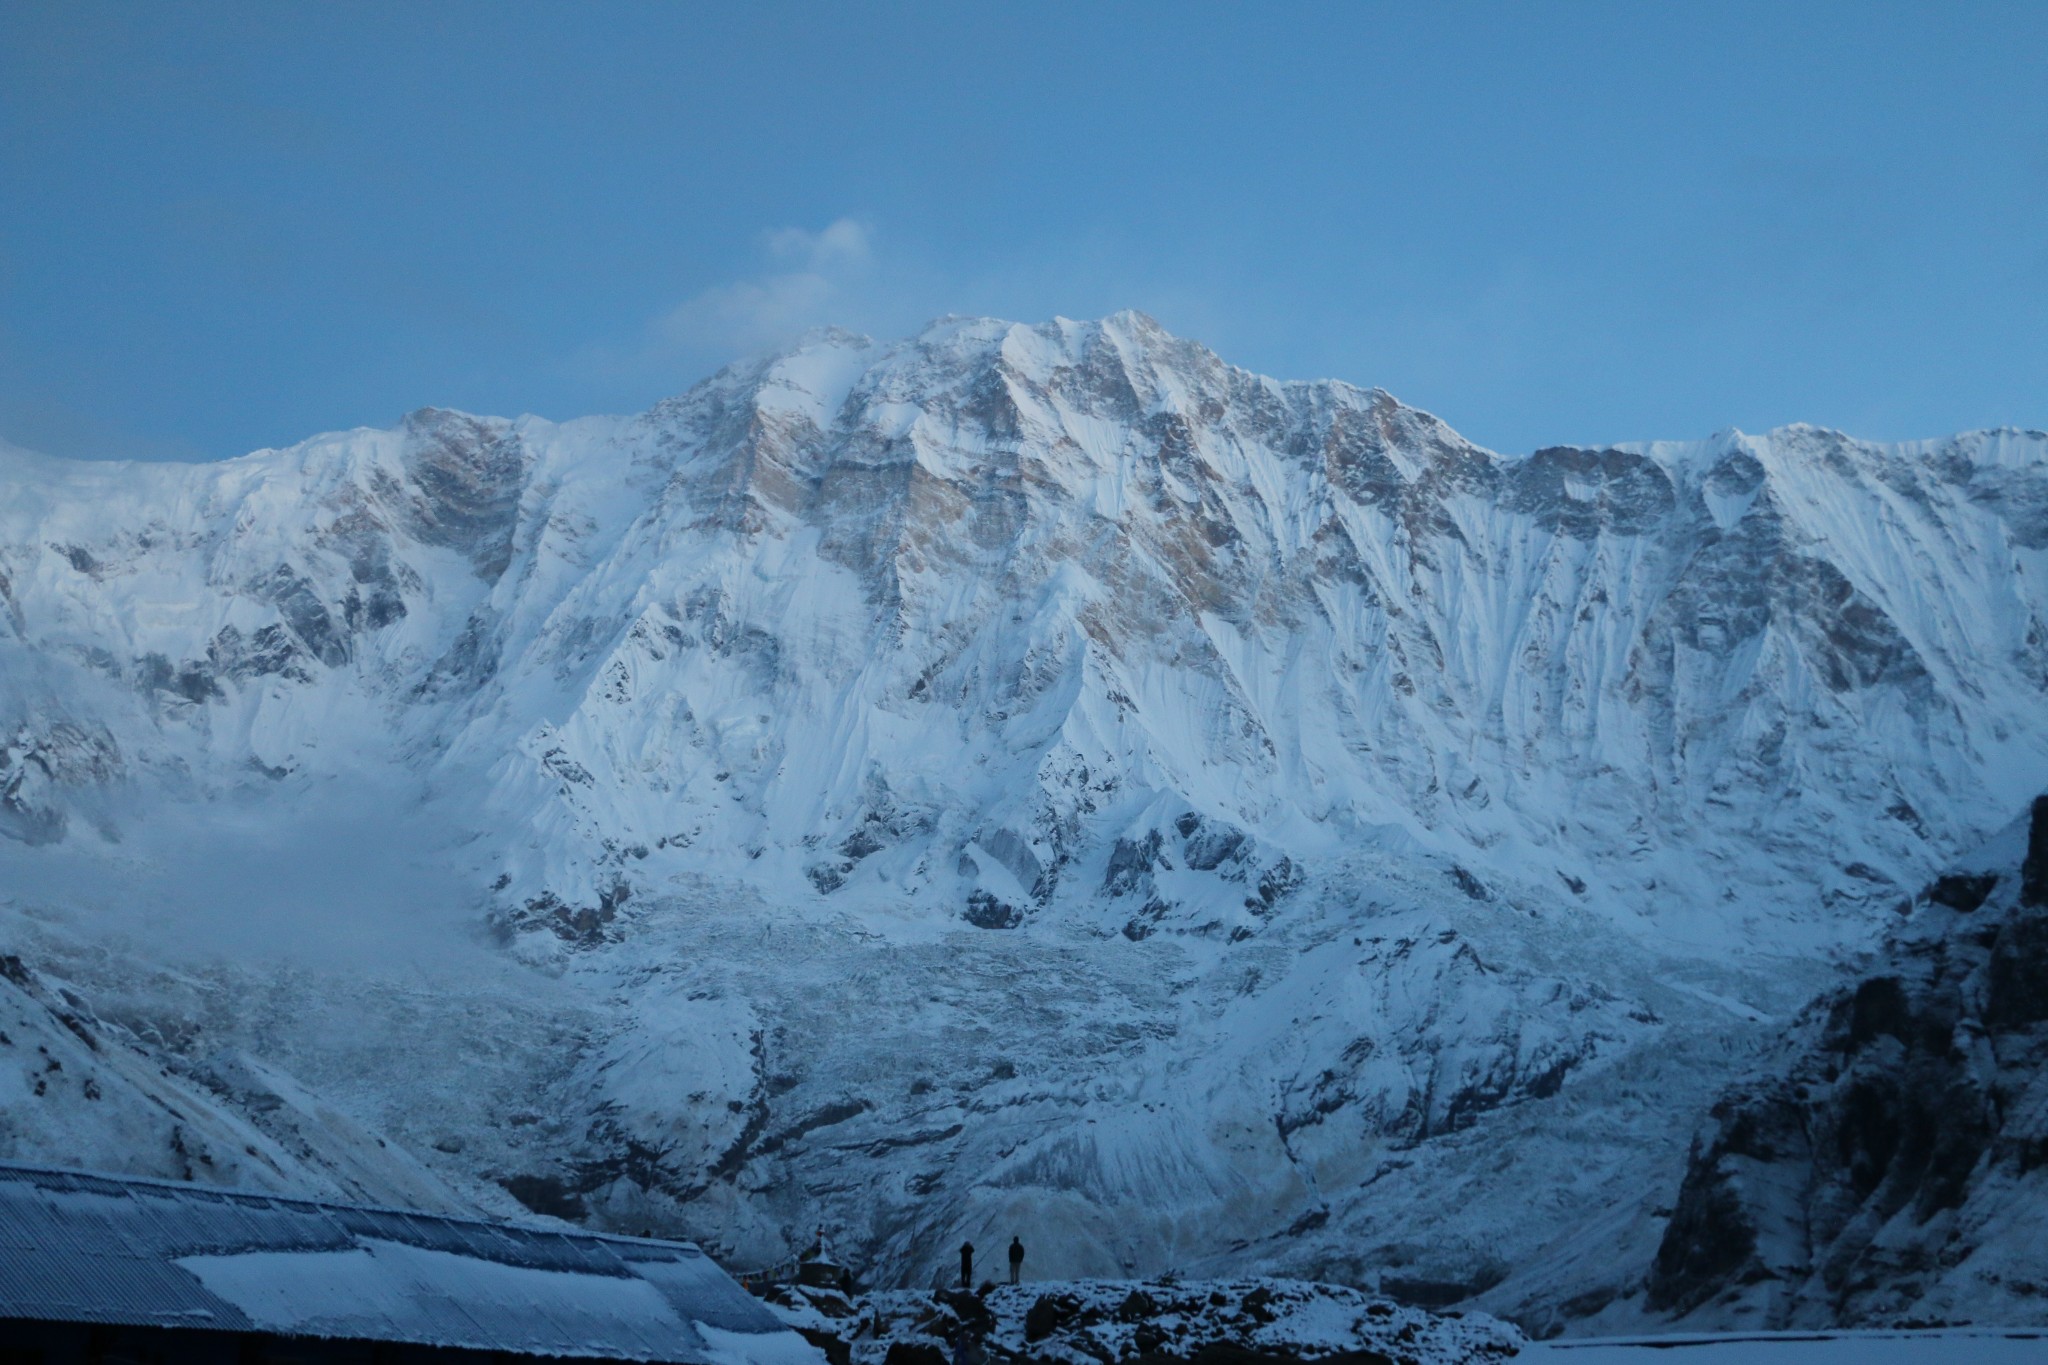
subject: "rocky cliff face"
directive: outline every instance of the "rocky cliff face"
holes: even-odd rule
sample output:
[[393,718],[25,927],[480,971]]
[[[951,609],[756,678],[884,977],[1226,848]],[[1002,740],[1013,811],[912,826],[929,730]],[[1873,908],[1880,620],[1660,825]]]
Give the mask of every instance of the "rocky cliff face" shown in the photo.
[[1778,1328],[1848,1322],[2036,1321],[2048,1292],[2048,1243],[2040,1235],[2041,1212],[2048,1197],[2048,796],[2033,803],[2031,821],[1922,891],[1860,980],[1818,1000],[1777,1064],[1722,1096],[1695,1145],[1673,1219],[1657,1252],[1647,1289],[1652,1309]]
[[[512,422],[440,412],[210,466],[91,466],[6,454],[0,472],[0,844],[26,935],[61,938],[69,972],[92,969],[93,917],[236,867],[218,896],[248,928],[321,943],[358,924],[378,967],[449,924],[491,924],[505,949],[479,995],[436,990],[438,958],[378,998],[451,1033],[417,1055],[517,1056],[487,1093],[429,1091],[441,1071],[323,1036],[276,1009],[246,1036],[346,1090],[378,1125],[552,1212],[692,1233],[739,1259],[771,1260],[825,1218],[880,1276],[920,1277],[933,1248],[1021,1220],[1061,1274],[1124,1273],[1198,1261],[1398,1281],[1441,1299],[1485,1289],[1607,1208],[1653,1244],[1660,1221],[1642,1173],[1681,1155],[1693,1113],[1776,1014],[1823,983],[1831,956],[1868,944],[1905,892],[2008,818],[2048,771],[2048,434],[2001,431],[1885,448],[1814,430],[1501,458],[1381,391],[1266,380],[1132,315],[1031,327],[956,318],[893,346],[831,332],[630,418]],[[340,861],[312,809],[386,818]],[[183,902],[133,954],[196,951]],[[545,1024],[517,1022],[518,971],[550,991]],[[1501,1193],[1532,1173],[1577,1193],[1533,1207]],[[405,874],[354,889],[406,845]],[[1510,1176],[1492,1158],[1505,1140],[1530,1164]]]

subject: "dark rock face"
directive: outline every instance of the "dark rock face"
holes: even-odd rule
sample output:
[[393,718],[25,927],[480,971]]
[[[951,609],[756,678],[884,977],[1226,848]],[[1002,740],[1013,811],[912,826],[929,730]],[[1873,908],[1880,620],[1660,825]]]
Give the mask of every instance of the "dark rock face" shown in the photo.
[[1647,457],[1611,449],[1598,451],[1560,447],[1541,449],[1512,469],[1507,500],[1516,510],[1532,514],[1543,527],[1583,541],[1605,532],[1639,535],[1658,526],[1677,504],[1670,478]]
[[2048,906],[2048,796],[2036,797],[2032,807],[2028,852],[2023,864],[2021,897],[2024,904],[2035,907]]
[[0,733],[0,836],[31,844],[54,842],[63,836],[67,822],[65,793],[109,784],[121,774],[123,766],[118,748],[107,731],[60,723],[41,730],[24,725],[11,735]]
[[2048,861],[2048,798],[2033,803],[2023,875],[1976,871],[1942,877],[1927,889],[1880,953],[1886,969],[1818,1001],[1806,1012],[1781,1072],[1733,1088],[1717,1103],[1694,1147],[1679,1197],[1649,1275],[1646,1301],[1652,1309],[1680,1316],[1760,1317],[1768,1327],[1941,1317],[1946,1285],[1957,1275],[1973,1275],[2024,1296],[2040,1277],[2015,1265],[2048,1269],[2048,1239],[2010,1232],[2006,1212],[2048,1199],[2040,1078],[2048,1059],[2048,917],[2026,879]]
[[468,556],[480,578],[497,579],[510,562],[513,536],[527,471],[527,454],[509,425],[436,409],[424,409],[406,418],[405,471],[414,488],[403,504],[410,530],[424,542],[454,549]]
[[338,667],[348,662],[351,656],[351,643],[346,629],[335,621],[315,584],[288,564],[279,564],[266,575],[248,587],[251,595],[274,606],[304,650],[330,667]]
[[1996,885],[1997,877],[1988,874],[1968,875],[1947,875],[1936,880],[1927,891],[1928,899],[1961,913],[1972,912],[1982,905]]
[[961,914],[967,922],[983,929],[1007,929],[1016,927],[1024,921],[1022,911],[984,891],[977,891],[969,895],[967,907]]

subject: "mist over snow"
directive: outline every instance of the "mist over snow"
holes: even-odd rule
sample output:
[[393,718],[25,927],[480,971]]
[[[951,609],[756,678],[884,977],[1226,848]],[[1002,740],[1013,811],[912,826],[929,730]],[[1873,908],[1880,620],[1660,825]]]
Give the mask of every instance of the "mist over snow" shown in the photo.
[[248,793],[130,808],[116,817],[122,838],[112,845],[73,840],[33,849],[14,841],[0,844],[0,874],[18,901],[67,905],[90,921],[94,935],[160,960],[237,961],[254,967],[295,966],[352,973],[441,976],[490,959],[490,937],[475,915],[481,897],[447,858],[448,831],[412,790],[363,784],[340,790],[297,791],[288,800]]

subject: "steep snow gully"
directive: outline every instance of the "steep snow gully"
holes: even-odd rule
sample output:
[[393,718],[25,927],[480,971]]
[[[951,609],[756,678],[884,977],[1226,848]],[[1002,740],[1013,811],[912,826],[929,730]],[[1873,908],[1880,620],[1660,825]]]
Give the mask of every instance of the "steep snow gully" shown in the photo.
[[[2048,788],[2048,434],[2006,430],[1886,447],[1815,429],[1497,457],[1381,391],[1259,378],[1129,312],[1094,323],[950,319],[895,345],[828,331],[628,418],[505,421],[440,411],[210,465],[84,464],[0,449],[0,947],[22,959],[2,984],[0,1155],[578,1219],[691,1236],[736,1266],[776,1262],[823,1224],[876,1284],[924,1285],[954,1244],[1024,1232],[1045,1275],[1286,1274],[1505,1312],[1539,1332],[1722,1313],[1727,1273],[1824,1274],[1761,1232],[1752,1261],[1688,1263],[1666,1232],[1708,1199],[1694,1129],[1811,997],[1861,973],[1915,893]],[[2041,1280],[2013,1271],[1993,1297],[2005,1316],[2048,1317]],[[1860,1291],[1827,1300],[1845,1317],[1910,1311]]]

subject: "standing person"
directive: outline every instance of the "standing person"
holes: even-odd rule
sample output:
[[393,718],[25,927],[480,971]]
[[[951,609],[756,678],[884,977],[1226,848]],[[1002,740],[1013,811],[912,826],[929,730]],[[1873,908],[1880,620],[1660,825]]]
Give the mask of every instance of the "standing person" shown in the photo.
[[1009,1272],[1009,1284],[1014,1285],[1019,1283],[1021,1268],[1025,1255],[1025,1250],[1020,1237],[1014,1235],[1008,1250]]
[[960,1251],[960,1284],[963,1289],[972,1289],[972,1264],[974,1248],[971,1241],[964,1241]]

